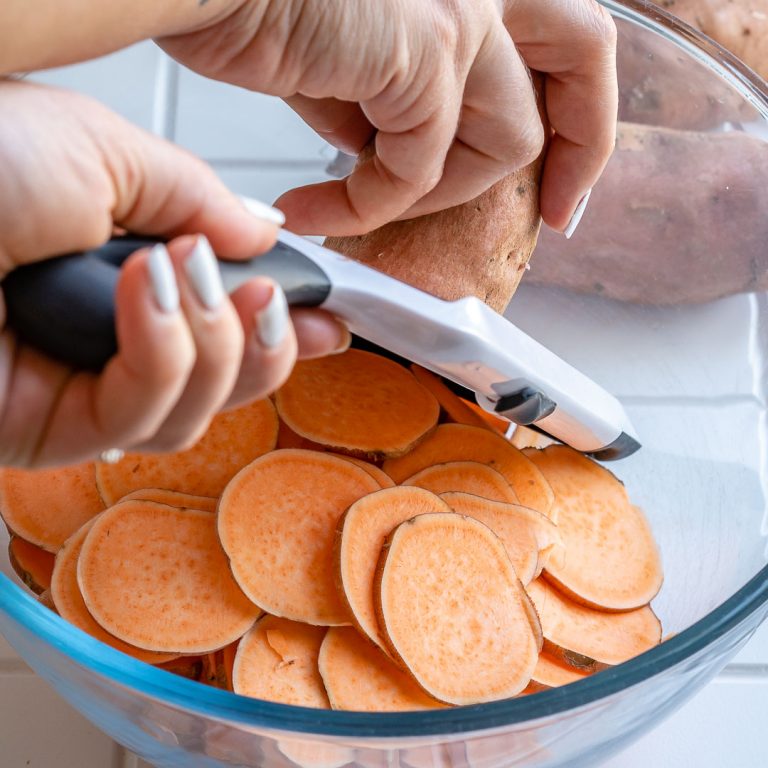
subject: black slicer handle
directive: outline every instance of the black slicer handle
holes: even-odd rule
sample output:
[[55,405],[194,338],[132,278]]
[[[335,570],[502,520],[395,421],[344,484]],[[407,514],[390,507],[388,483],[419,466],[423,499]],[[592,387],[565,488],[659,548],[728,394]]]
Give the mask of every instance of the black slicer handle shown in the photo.
[[[115,292],[121,265],[135,250],[156,244],[159,240],[133,236],[115,237],[101,247],[83,253],[71,254],[18,268],[1,281],[7,312],[7,325],[14,330],[19,339],[51,357],[80,369],[99,371],[116,352],[115,317]],[[270,277],[281,285],[291,306],[320,306],[329,295],[331,286],[328,276],[314,261],[296,249],[279,241],[270,251],[246,262],[220,262],[224,282],[230,291],[250,278],[259,275]]]

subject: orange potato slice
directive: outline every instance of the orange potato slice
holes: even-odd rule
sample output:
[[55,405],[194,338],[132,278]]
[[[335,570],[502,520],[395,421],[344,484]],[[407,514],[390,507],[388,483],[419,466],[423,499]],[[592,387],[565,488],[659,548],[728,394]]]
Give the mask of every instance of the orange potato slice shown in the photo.
[[516,493],[520,503],[548,515],[554,500],[553,492],[543,475],[533,463],[503,437],[487,429],[458,424],[444,424],[439,426],[411,452],[402,457],[384,461],[383,469],[397,483],[432,465],[456,461],[474,461],[490,465],[504,476]]
[[622,483],[606,469],[571,448],[561,445],[553,445],[537,452],[531,457],[549,481],[556,495],[556,505],[559,511],[558,526],[562,541],[562,549],[548,562],[544,575],[574,600],[599,609],[622,611],[644,606],[659,592],[663,579],[661,560],[650,526],[642,511],[631,504]]
[[345,353],[297,363],[291,376],[276,395],[276,405],[281,418],[298,435],[336,450],[363,458],[376,459],[405,454],[436,426],[440,408],[432,394],[421,385],[408,370],[390,360],[365,351],[350,349]]
[[416,364],[411,364],[410,369],[417,381],[430,391],[438,402],[442,410],[451,422],[470,425],[485,428],[489,426],[473,409],[469,407],[468,403],[458,396],[434,373]]
[[104,509],[104,504],[97,490],[93,462],[63,468],[36,470],[0,469],[0,513],[10,531],[29,542],[55,554],[66,540],[85,523]]
[[543,579],[537,579],[526,588],[538,612],[545,640],[545,650],[552,656],[570,666],[592,671],[621,663],[659,644],[661,640],[661,624],[649,606],[619,613],[599,611],[575,602],[560,593]]
[[380,623],[393,656],[410,672],[425,691],[440,701],[459,705],[486,702],[516,695],[529,684],[538,656],[538,648],[522,587],[501,541],[491,530],[477,520],[452,513],[437,513],[417,516],[397,527],[388,539],[380,558],[375,596]]
[[50,589],[55,555],[17,536],[11,536],[8,548],[9,558],[11,566],[22,581],[30,590],[39,595]]
[[154,488],[149,488],[133,491],[120,499],[119,501],[144,500],[181,508],[196,509],[215,513],[218,501],[216,498],[200,496],[162,489]]
[[348,461],[329,454],[297,449],[282,449],[259,458],[239,473],[226,488],[219,503],[218,532],[236,580],[251,600],[270,614],[318,625],[348,624],[351,618],[336,588],[334,557],[334,538],[337,522],[347,508],[361,497],[380,489],[378,482],[365,470]]
[[383,712],[433,709],[444,706],[430,697],[419,687],[411,676],[395,665],[393,661],[353,627],[336,627],[328,630],[321,646],[319,657],[319,669],[332,708],[341,710]]
[[264,399],[240,408],[218,414],[213,420],[206,433],[193,448],[180,452],[164,454],[142,454],[130,453],[115,464],[97,462],[96,475],[99,491],[106,504],[111,505],[133,491],[149,488],[161,488],[199,496],[218,497],[229,480],[245,465],[274,448],[277,440],[278,422],[276,411],[269,399]]
[[450,512],[449,506],[434,494],[421,488],[400,486],[389,489],[384,489],[366,496],[353,503],[340,520],[335,545],[338,584],[354,622],[358,629],[377,645],[389,653],[386,642],[379,628],[373,596],[379,555],[389,533],[401,523],[419,514],[435,512]]
[[85,540],[77,565],[77,578],[87,608],[97,622],[109,632],[125,642],[147,650],[175,653],[200,654],[216,650],[238,639],[249,629],[261,612],[243,593],[232,576],[225,554],[216,538],[216,516],[209,512],[171,507],[153,502],[135,500],[118,504],[107,510],[95,520]]
[[515,504],[510,504],[491,500],[467,493],[450,492],[440,494],[440,498],[444,500],[454,512],[474,518],[486,525],[500,538],[521,581],[526,584],[538,576],[540,571],[539,565],[540,557],[559,542],[559,535],[556,527],[549,518],[535,510]]
[[177,659],[178,654],[156,652],[142,649],[124,642],[106,631],[92,616],[85,603],[77,579],[77,563],[86,537],[95,521],[90,520],[65,542],[56,556],[51,585],[51,598],[57,612],[61,617],[79,629],[115,649],[149,664],[159,664]]
[[318,656],[326,629],[266,615],[257,622],[239,642],[233,665],[233,684],[234,692],[244,696],[293,705],[326,709],[330,707],[323,683],[318,668]]
[[497,471],[488,465],[473,461],[455,461],[431,466],[419,471],[402,482],[401,485],[421,487],[436,494],[447,492],[461,492],[489,499],[510,503],[518,503],[518,498],[508,481]]

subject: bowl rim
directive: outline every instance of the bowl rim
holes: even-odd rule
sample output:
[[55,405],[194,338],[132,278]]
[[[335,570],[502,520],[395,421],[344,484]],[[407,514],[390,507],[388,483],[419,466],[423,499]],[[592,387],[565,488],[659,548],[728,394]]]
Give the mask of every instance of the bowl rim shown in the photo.
[[[451,737],[528,723],[589,705],[644,682],[706,650],[713,643],[744,624],[768,602],[768,564],[734,594],[697,622],[654,648],[618,666],[559,689],[553,689],[530,696],[450,709],[397,713],[366,713],[311,709],[251,699],[196,683],[143,663],[101,643],[63,620],[5,576],[0,574],[0,612],[71,658],[77,665],[119,685],[186,712],[248,728],[287,734],[358,741],[362,739],[399,739],[415,737]],[[599,0],[614,16],[658,33],[686,51],[728,81],[768,120],[768,84],[721,46],[647,0]]]

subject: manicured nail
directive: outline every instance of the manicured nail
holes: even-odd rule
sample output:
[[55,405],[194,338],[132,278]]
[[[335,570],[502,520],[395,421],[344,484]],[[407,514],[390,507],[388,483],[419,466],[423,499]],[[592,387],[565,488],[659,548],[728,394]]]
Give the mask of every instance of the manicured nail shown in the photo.
[[156,301],[162,311],[171,313],[178,310],[180,300],[178,287],[170,257],[164,244],[157,244],[151,249],[148,260],[148,270],[152,287]]
[[225,296],[225,291],[218,262],[209,242],[205,236],[199,235],[192,250],[185,263],[185,272],[202,304],[209,310],[216,310],[222,303]]
[[255,217],[276,225],[279,227],[285,223],[285,216],[282,211],[253,198],[242,196],[241,200],[246,209]]
[[270,349],[278,346],[286,336],[290,323],[288,304],[283,290],[279,285],[275,284],[272,291],[272,295],[268,303],[256,316],[256,327],[259,340],[263,346]]
[[570,239],[576,230],[583,216],[590,198],[592,190],[590,189],[584,196],[579,203],[570,220],[569,223],[564,232],[566,239]]
[[339,323],[340,329],[340,339],[338,344],[332,354],[340,354],[347,351],[351,347],[352,336],[347,327],[341,323]]

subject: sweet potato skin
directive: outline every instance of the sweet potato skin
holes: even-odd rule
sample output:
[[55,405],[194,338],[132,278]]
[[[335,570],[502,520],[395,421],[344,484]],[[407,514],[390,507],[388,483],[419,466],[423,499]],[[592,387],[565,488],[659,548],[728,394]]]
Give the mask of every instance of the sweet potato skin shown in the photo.
[[410,220],[393,222],[362,236],[326,238],[325,246],[443,299],[452,300],[474,295],[500,312],[506,307],[518,284],[536,244],[541,222],[539,211],[539,184],[543,163],[541,158],[501,180],[485,192],[467,203]]
[[654,0],[656,4],[695,27],[727,49],[743,61],[763,78],[768,80],[768,14],[764,0]]
[[544,231],[528,281],[635,303],[665,305],[701,303],[736,293],[768,289],[768,216],[768,143],[741,133],[708,134],[624,123],[619,125],[616,151],[593,194],[590,205],[573,240],[567,241],[556,233]]

